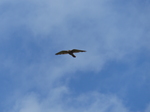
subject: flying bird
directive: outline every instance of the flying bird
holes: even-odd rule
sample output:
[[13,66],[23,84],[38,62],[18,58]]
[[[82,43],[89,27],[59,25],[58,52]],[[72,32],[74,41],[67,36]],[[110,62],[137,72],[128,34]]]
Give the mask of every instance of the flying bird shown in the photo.
[[57,55],[68,54],[75,58],[76,57],[73,53],[86,52],[85,50],[71,49],[73,50],[64,50],[59,52],[54,55]]

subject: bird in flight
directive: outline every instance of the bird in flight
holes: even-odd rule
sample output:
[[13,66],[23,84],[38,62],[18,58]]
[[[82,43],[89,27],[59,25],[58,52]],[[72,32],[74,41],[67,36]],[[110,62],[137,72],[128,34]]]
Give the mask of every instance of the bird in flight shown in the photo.
[[73,53],[86,52],[85,50],[71,49],[73,50],[64,50],[59,52],[54,55],[57,55],[68,54],[75,58],[76,57]]

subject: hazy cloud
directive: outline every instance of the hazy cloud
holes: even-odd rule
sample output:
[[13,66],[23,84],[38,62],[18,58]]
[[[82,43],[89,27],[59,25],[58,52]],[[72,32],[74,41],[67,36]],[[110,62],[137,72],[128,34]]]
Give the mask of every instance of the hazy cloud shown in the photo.
[[[150,48],[149,41],[150,41],[149,32],[150,9],[149,4],[141,4],[141,0],[133,1],[129,1],[121,2],[117,0],[100,0],[102,1],[94,0],[93,1],[87,0],[78,0],[74,1],[62,0],[42,0],[44,1],[36,0],[12,0],[14,1],[6,0],[1,0],[0,3],[1,8],[0,9],[0,28],[1,32],[0,37],[1,42],[0,49],[2,53],[0,57],[1,63],[0,65],[2,76],[8,76],[12,83],[12,89],[14,98],[10,99],[13,104],[13,110],[10,109],[10,112],[57,112],[110,112],[131,112],[125,105],[124,101],[118,96],[114,94],[103,94],[95,90],[96,92],[81,94],[76,96],[72,96],[72,91],[68,87],[68,83],[73,76],[78,72],[94,73],[98,73],[105,68],[108,63],[112,61],[119,62],[127,64],[130,69],[119,76],[113,75],[119,72],[113,72],[108,80],[115,79],[121,80],[125,79],[128,90],[133,80],[140,81],[140,84],[134,83],[131,87],[147,84],[149,75],[148,76],[149,71],[148,68],[149,64],[142,60],[142,64],[138,57],[144,58],[145,57],[148,62],[148,57]],[[80,48],[87,51],[86,53],[78,54],[76,59],[74,59],[70,56],[58,56],[54,57],[59,50],[71,49],[73,48]],[[149,108],[148,106],[145,112],[148,112]],[[140,55],[145,53],[145,55]]]

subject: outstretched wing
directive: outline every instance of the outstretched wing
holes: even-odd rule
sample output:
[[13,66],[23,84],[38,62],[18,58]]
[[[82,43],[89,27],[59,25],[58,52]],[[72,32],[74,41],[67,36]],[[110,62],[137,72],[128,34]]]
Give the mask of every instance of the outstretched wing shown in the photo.
[[67,54],[68,54],[68,51],[61,51],[55,54],[56,55]]
[[84,50],[73,49],[72,52],[74,53],[83,52],[87,52]]

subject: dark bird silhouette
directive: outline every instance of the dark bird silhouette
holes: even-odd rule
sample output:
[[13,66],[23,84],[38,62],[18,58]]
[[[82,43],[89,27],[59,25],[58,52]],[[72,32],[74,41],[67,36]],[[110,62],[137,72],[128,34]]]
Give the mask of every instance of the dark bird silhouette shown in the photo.
[[71,49],[73,50],[64,50],[59,52],[54,55],[56,55],[69,54],[73,57],[75,58],[76,57],[73,53],[86,52],[85,50]]

